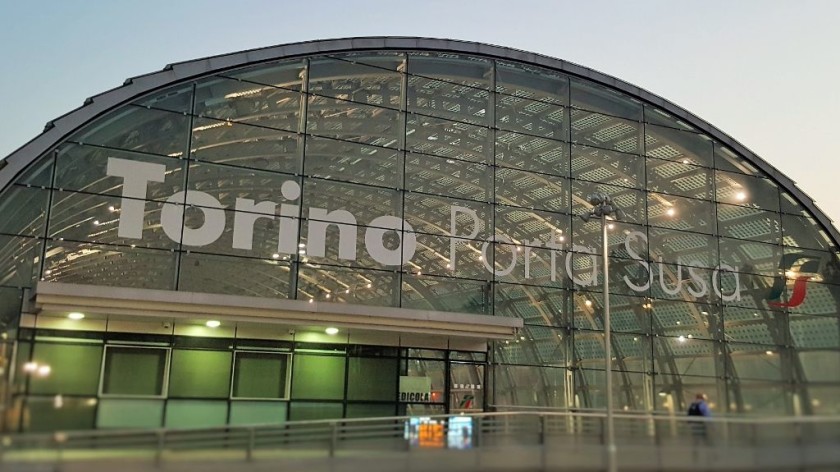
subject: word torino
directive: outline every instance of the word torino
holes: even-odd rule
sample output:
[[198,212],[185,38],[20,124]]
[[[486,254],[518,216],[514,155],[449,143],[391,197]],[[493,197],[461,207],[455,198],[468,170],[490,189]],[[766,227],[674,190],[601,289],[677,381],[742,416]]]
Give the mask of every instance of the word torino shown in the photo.
[[[186,246],[201,247],[214,243],[221,237],[227,224],[225,208],[218,199],[205,192],[191,190],[177,192],[168,198],[161,211],[161,228],[170,239]],[[147,191],[150,182],[164,182],[166,169],[164,165],[109,157],[106,171],[108,176],[121,177],[123,181],[118,233],[121,238],[142,239]],[[237,197],[233,221],[233,249],[252,250],[255,224],[260,219],[279,220],[277,254],[298,254],[300,206],[290,203],[277,203],[269,201],[258,201]],[[371,258],[385,266],[399,266],[411,260],[417,249],[416,235],[411,225],[401,218],[384,214],[371,220],[365,230],[364,246]],[[577,286],[592,286],[598,283],[598,257],[595,250],[587,246],[572,245],[571,250],[563,253],[562,237],[548,228],[548,240],[523,241],[524,279],[531,279],[530,262],[533,248],[544,247],[550,249],[550,278],[556,282],[558,259],[562,260],[562,267]],[[348,211],[310,207],[308,211],[307,256],[326,257],[326,231],[330,225],[335,225],[339,232],[338,257],[344,260],[356,260],[358,227],[356,217]],[[475,210],[453,204],[450,208],[450,241],[448,270],[456,271],[458,246],[474,242],[482,223]],[[663,264],[659,262],[659,284],[664,292],[674,296],[683,291],[696,299],[708,295],[710,286],[694,267],[685,268],[678,263],[671,278],[666,275]],[[632,246],[638,241],[647,242],[647,236],[638,230],[626,233],[624,244],[629,256],[648,273],[647,281],[640,284],[624,275],[623,280],[629,289],[640,293],[649,291],[656,278],[656,272]],[[740,300],[740,284],[737,269],[722,263],[714,269],[711,287],[723,301]],[[518,250],[511,251],[511,260],[506,266],[494,267],[489,263],[488,250],[491,243],[516,244],[509,236],[496,234],[481,245],[481,261],[485,269],[497,276],[507,276],[514,271],[518,263]],[[203,212],[204,220],[200,227],[190,228],[183,224],[185,205],[191,205]],[[280,188],[283,198],[291,202],[300,199],[301,187],[295,181],[285,181]],[[735,281],[732,294],[723,294],[718,280],[721,272],[731,273]],[[576,274],[573,268],[574,257],[589,257],[591,261],[588,272]],[[384,236],[393,231],[400,240],[396,248],[385,247]],[[466,216],[472,225],[458,224]],[[463,226],[471,226],[471,231],[466,231]]]

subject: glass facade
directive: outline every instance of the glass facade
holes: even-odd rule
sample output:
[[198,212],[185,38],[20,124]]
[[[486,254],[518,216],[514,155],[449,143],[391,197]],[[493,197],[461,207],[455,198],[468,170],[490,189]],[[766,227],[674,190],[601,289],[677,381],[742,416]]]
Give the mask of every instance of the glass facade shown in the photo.
[[[18,365],[4,371],[11,383],[7,414],[21,431],[70,424],[76,427],[189,426],[325,417],[353,417],[514,407],[603,408],[605,384],[600,224],[575,218],[589,209],[588,193],[607,192],[627,215],[611,225],[608,244],[616,406],[628,411],[681,412],[697,391],[706,392],[717,413],[840,414],[840,340],[840,260],[836,243],[794,196],[747,159],[692,124],[640,99],[579,76],[515,61],[450,52],[388,50],[321,55],[269,62],[180,83],[116,108],[83,126],[30,165],[0,196],[0,291],[5,359]],[[104,333],[69,333],[17,327],[23,294],[36,280],[70,283],[292,299],[521,318],[525,325],[518,338],[492,342],[486,354],[440,351],[441,359],[380,347],[377,356],[352,356],[355,345],[319,346],[275,343],[268,349],[238,349],[235,337],[213,346],[181,346],[181,339],[129,332],[115,341]],[[426,404],[397,403],[399,377],[422,371],[438,388]],[[42,379],[23,373],[27,361],[51,363],[54,373]],[[60,397],[63,415],[44,419]],[[128,368],[145,373],[140,378],[125,375]]]

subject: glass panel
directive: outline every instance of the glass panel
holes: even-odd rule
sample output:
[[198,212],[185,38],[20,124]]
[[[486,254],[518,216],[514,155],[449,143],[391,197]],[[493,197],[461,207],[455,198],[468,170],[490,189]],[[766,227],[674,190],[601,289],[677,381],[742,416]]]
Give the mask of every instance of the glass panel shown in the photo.
[[123,196],[125,177],[133,175],[137,176],[153,174],[162,181],[146,179],[143,193],[137,193],[133,190],[129,190],[127,197],[149,200],[166,200],[175,193],[183,190],[184,170],[185,161],[177,159],[83,145],[65,144],[59,151],[56,164],[55,188],[66,190],[74,190],[106,195]]
[[397,291],[399,275],[392,272],[363,270],[355,268],[346,268],[323,266],[318,266],[306,263],[300,266],[298,276],[298,285],[297,298],[301,300],[318,300],[339,303],[346,303],[377,306],[396,306]]
[[712,198],[713,185],[712,178],[712,170],[679,162],[647,158],[647,185],[649,190],[667,194],[678,195],[700,199],[708,200]]
[[723,375],[722,360],[717,354],[719,347],[715,341],[688,338],[686,335],[671,337],[665,337],[661,336],[653,339],[654,351],[654,363],[656,372],[667,373],[682,376],[698,375],[711,377]]
[[829,250],[834,246],[826,231],[811,217],[798,216],[783,214],[781,217],[782,222],[783,242],[786,246],[791,246],[807,248]]
[[183,155],[187,146],[189,118],[183,114],[131,106],[124,106],[92,124],[85,126],[83,130],[70,137],[68,141],[105,146],[111,148],[177,157]]
[[343,414],[343,407],[342,403],[308,402],[292,402],[290,406],[290,421],[303,421],[333,419],[342,418]]
[[196,118],[192,128],[191,158],[197,160],[242,167],[278,172],[297,173],[301,172],[301,147],[302,139],[300,135],[259,126],[253,126],[233,122]]
[[[665,262],[683,264],[689,266],[708,268],[713,268],[718,265],[717,237],[698,233],[692,233],[655,228],[649,229],[650,246],[653,250],[650,256],[652,261],[657,261],[661,259]],[[736,261],[731,257],[722,259],[730,264]]]
[[502,244],[494,244],[493,248],[494,253],[492,259],[495,272],[495,280],[513,283],[521,283],[546,286],[572,286],[567,276],[566,260],[571,257],[568,253],[563,253],[554,249]]
[[436,80],[424,77],[409,75],[407,84],[408,104],[408,111],[410,112],[442,117],[454,121],[464,121],[483,125],[487,125],[487,112],[490,103],[489,99],[490,93],[484,88],[475,88],[458,84],[445,80]]
[[829,317],[798,315],[792,315],[790,318],[790,335],[794,348],[840,348],[840,319]]
[[[675,337],[680,342],[696,339],[721,339],[721,333],[719,308],[707,303],[691,303],[681,300],[663,300],[659,299],[648,302],[647,312],[650,313],[654,333]],[[679,340],[681,335],[684,340]]]
[[740,379],[773,380],[780,381],[785,378],[782,372],[781,359],[786,353],[778,347],[771,349],[765,346],[735,343],[730,342],[726,345],[734,371],[730,373]]
[[535,247],[547,246],[545,247],[563,246],[566,241],[566,237],[570,232],[570,217],[567,215],[536,210],[499,206],[495,206],[495,234],[497,238],[506,238],[515,243]]
[[492,64],[489,60],[472,56],[440,52],[409,52],[408,57],[408,70],[409,74],[440,79],[451,82],[487,90],[490,84],[490,74],[492,70]]
[[[368,400],[395,401],[397,397],[398,365],[398,359],[376,358],[350,358],[348,366],[348,381],[347,400]],[[393,406],[389,407],[393,410]]]
[[526,64],[508,63],[496,60],[496,92],[519,97],[524,97],[551,103],[564,104],[568,103],[569,86],[567,77],[554,71]]
[[406,308],[480,314],[489,314],[492,310],[492,290],[489,282],[476,281],[463,279],[451,279],[421,275],[411,275],[407,274],[403,276],[401,307]]
[[[310,60],[308,93],[348,100],[356,102],[398,109],[401,105],[401,91],[402,75],[398,71],[403,61],[400,57],[379,56],[381,57],[341,58],[319,58]],[[376,67],[366,65],[355,61],[363,61],[367,64],[376,63]]]
[[[295,354],[293,360],[292,386],[291,393],[293,399],[334,399],[339,400],[344,398],[345,380],[345,358],[337,356],[323,356],[304,354]],[[292,419],[295,419],[295,412],[296,404],[292,405]]]
[[30,374],[29,392],[33,394],[95,395],[98,389],[101,362],[103,349],[101,345],[87,345],[46,343],[40,342],[35,344],[34,350],[31,360],[39,366],[48,366],[47,375],[42,374],[37,371]]
[[[32,287],[38,275],[41,257],[42,243],[40,239],[6,236],[0,235],[0,285],[20,287]],[[14,315],[15,319],[19,313],[19,305],[14,307]],[[11,308],[8,304],[4,306],[0,310],[5,310]],[[0,319],[6,318],[0,314]]]
[[178,289],[182,291],[278,298],[291,298],[291,274],[289,261],[270,259],[255,259],[235,257],[227,257],[193,253],[182,255]]
[[285,88],[291,90],[301,90],[303,73],[305,66],[305,60],[299,59],[291,59],[268,64],[264,63],[253,67],[242,69],[226,74],[226,76],[251,82]]
[[[187,202],[202,206],[216,205],[207,198],[208,203],[196,193],[200,191],[208,194],[223,207],[233,209],[242,204],[238,199],[250,199],[257,203],[268,201],[277,205],[285,201],[284,192],[293,196],[293,190],[287,182],[297,183],[297,178],[287,175],[205,163],[191,163],[189,170],[189,178]],[[249,212],[274,214],[274,211],[265,211],[249,208]],[[196,195],[190,195],[189,191],[195,191]],[[287,200],[296,200],[295,197]]]
[[43,237],[45,229],[45,220],[49,191],[35,188],[28,188],[12,185],[0,194],[0,213],[3,217],[0,221],[0,233],[15,234],[27,236]]
[[396,404],[376,404],[354,403],[349,403],[346,407],[346,418],[366,418],[391,417],[396,415]]
[[529,135],[538,136],[560,140],[568,140],[568,133],[566,123],[566,113],[565,108],[542,101],[535,101],[524,98],[504,95],[497,95],[496,100],[496,126],[500,129],[515,131]]
[[481,249],[484,243],[465,240],[456,241],[453,254],[452,238],[444,236],[425,235],[421,233],[416,235],[417,247],[417,252],[413,258],[404,265],[405,269],[410,272],[433,275],[440,275],[448,277],[457,277],[489,279],[490,275],[483,262],[487,258],[492,259],[492,249],[487,249],[484,256]]
[[641,191],[624,187],[618,187],[599,183],[574,180],[572,182],[572,214],[579,215],[589,212],[593,206],[588,203],[588,195],[595,193],[599,193],[609,195],[612,199],[615,205],[623,211],[622,220],[629,223],[644,223],[645,219],[645,194]]
[[24,432],[32,432],[70,431],[91,429],[94,427],[97,401],[95,397],[90,398],[80,397],[65,397],[61,394],[54,397],[30,397],[26,399],[27,411],[23,414],[29,419],[24,421]]
[[486,165],[428,156],[420,154],[407,153],[405,163],[405,186],[407,190],[481,201],[490,201],[492,194],[492,168]]
[[483,412],[484,408],[484,393],[485,389],[484,380],[484,365],[452,363],[450,373],[450,413],[475,412]]
[[451,199],[419,194],[410,193],[405,195],[405,220],[418,232],[458,237],[466,239],[487,240],[490,230],[491,207],[486,204],[477,202]]
[[773,312],[760,310],[752,308],[742,308],[730,306],[723,306],[723,330],[726,341],[730,341],[769,345],[783,343],[785,339],[777,339],[784,336],[783,332],[787,330],[787,323],[783,318],[776,316]]
[[579,145],[572,145],[571,174],[573,178],[613,185],[640,188],[645,188],[645,159],[638,156],[591,147]]
[[569,144],[539,137],[504,131],[497,131],[495,135],[495,164],[502,167],[512,167],[547,174],[567,176],[569,173],[568,166]]
[[573,78],[571,81],[571,102],[572,106],[605,113],[616,116],[620,116],[638,121],[642,119],[642,106],[640,102],[633,98],[615,90],[587,81]]
[[203,117],[234,121],[263,127],[286,130],[294,132],[299,130],[301,94],[297,91],[300,87],[299,78],[295,77],[295,90],[223,78],[212,78],[199,83],[196,88],[195,115]]
[[516,318],[520,318],[528,325],[566,326],[570,325],[568,313],[571,293],[569,291],[523,285],[507,284],[500,283],[495,285],[494,297],[495,301],[494,315]]
[[[402,212],[402,193],[396,190],[379,188],[312,179],[307,179],[303,185],[303,198],[302,207],[307,209],[304,214],[309,218],[324,221],[331,221],[336,218],[344,218],[348,224],[370,225],[371,221],[382,216],[393,216],[400,217]],[[351,214],[352,218],[329,214],[336,210],[346,210]],[[313,214],[313,208],[325,209],[328,215],[320,216]]]
[[570,202],[569,191],[571,187],[569,180],[565,179],[511,169],[498,168],[495,177],[495,190],[496,202],[518,207],[542,209],[559,212],[568,213]]
[[566,341],[567,331],[562,329],[553,329],[548,327],[525,325],[517,339],[512,340],[498,341],[494,343],[494,362],[505,364],[519,364],[565,366],[571,362],[570,355],[567,351]]
[[688,164],[698,165],[710,168],[713,166],[713,147],[711,139],[704,135],[652,125],[646,125],[645,130],[645,142],[646,156]]
[[57,282],[154,289],[174,289],[176,254],[168,251],[69,242],[60,240],[48,242],[45,265],[46,269],[42,276],[44,280]]
[[[162,212],[171,211],[166,208],[175,208],[174,204],[136,200],[129,201],[116,197],[94,195],[82,193],[56,191],[54,193],[49,224],[49,237],[59,239],[128,246],[138,246],[150,248],[173,249],[179,247],[171,236],[179,237],[181,234],[171,235],[166,233],[161,223]],[[131,208],[131,212],[122,213],[124,208]]]
[[571,139],[574,143],[592,146],[629,153],[640,153],[640,134],[639,123],[615,117],[572,108],[571,115]]
[[51,187],[53,177],[54,161],[54,151],[40,157],[33,163],[28,166],[13,182],[21,185],[28,185],[47,188]]
[[755,209],[730,205],[717,204],[717,209],[719,224],[719,232],[721,236],[764,242],[778,245],[781,241],[781,225],[779,219],[779,214]]
[[[24,290],[17,288],[0,287],[0,337],[5,341],[16,331],[24,297]],[[16,366],[10,366],[11,348],[11,343],[4,342],[0,344],[0,363],[7,367],[3,369],[7,372],[11,371],[18,372]],[[20,352],[21,349],[19,344],[17,355],[28,359],[28,352]]]
[[443,157],[483,163],[490,163],[492,158],[490,134],[488,129],[473,125],[413,114],[408,114],[406,128],[406,148],[410,151]]
[[337,99],[315,96],[309,96],[308,112],[306,130],[313,135],[334,138],[354,142],[389,148],[402,148],[403,128],[403,116],[399,111],[355,103]]
[[227,421],[228,406],[227,401],[198,400],[168,400],[166,407],[166,413],[164,426],[167,428],[207,428],[220,426],[224,426]]
[[[684,231],[690,231],[709,234],[714,234],[716,230],[715,205],[707,201],[660,194],[648,193],[648,221],[650,225]],[[721,226],[725,220],[721,218]]]
[[158,428],[162,425],[164,406],[164,400],[136,400],[100,399],[96,419],[96,428],[118,428],[122,429],[133,428]]
[[[102,389],[102,394],[158,396],[164,394],[163,389],[168,350],[162,349],[106,346],[105,361],[105,367],[103,372]],[[160,416],[156,423],[160,424]]]
[[767,275],[776,275],[782,260],[781,256],[782,248],[777,245],[726,238],[719,238],[721,263],[736,267],[740,272]]
[[[230,393],[231,352],[172,349],[172,356],[169,383],[169,397],[228,398]],[[169,409],[167,409],[167,426],[169,426]]]
[[312,136],[306,138],[306,174],[325,179],[381,186],[402,188],[402,152],[396,150]]
[[272,399],[287,398],[288,378],[288,355],[256,352],[236,352],[235,360],[232,398],[261,398]]
[[768,179],[739,174],[715,171],[716,189],[716,200],[723,203],[747,206],[754,208],[760,208],[776,212],[780,210],[779,190],[777,185]]
[[403,360],[404,364],[401,374],[410,377],[419,377],[427,379],[430,390],[430,396],[429,398],[431,403],[443,403],[445,399],[444,395],[445,391],[446,371],[446,367],[445,362],[441,361],[414,359]]
[[731,172],[736,172],[748,175],[758,175],[762,174],[756,166],[727,147],[715,141],[714,146],[714,162],[715,168]]
[[159,92],[155,92],[152,96],[145,97],[133,103],[143,107],[148,107],[166,110],[181,113],[189,113],[192,108],[192,95],[193,87],[191,83],[187,85],[180,85],[176,87],[170,87]]
[[644,120],[645,122],[677,129],[691,131],[696,131],[696,129],[689,124],[671,115],[670,113],[655,107],[648,105],[644,105]]
[[569,407],[565,401],[565,381],[567,370],[562,368],[497,365],[493,367],[496,372],[494,388],[495,404],[499,406],[525,406],[565,408]]
[[248,401],[235,401],[230,403],[230,414],[229,425],[258,425],[267,424],[276,425],[285,423],[287,415],[288,403],[284,402]]
[[[651,332],[651,316],[653,303],[648,297],[629,296],[610,294],[611,316],[611,326],[613,331],[645,334]],[[581,296],[575,298],[574,313],[574,326],[581,329],[594,330],[603,330],[603,293],[580,292]]]

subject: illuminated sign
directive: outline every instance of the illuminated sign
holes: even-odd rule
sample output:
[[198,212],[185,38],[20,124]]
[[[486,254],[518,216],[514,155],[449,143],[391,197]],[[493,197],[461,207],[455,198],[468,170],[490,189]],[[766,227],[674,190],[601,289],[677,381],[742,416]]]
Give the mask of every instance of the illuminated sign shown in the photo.
[[[520,254],[523,262],[520,272],[526,280],[532,278],[530,266],[533,251],[538,248],[548,248],[551,281],[567,276],[576,286],[593,286],[598,284],[599,272],[597,250],[573,243],[568,251],[563,244],[564,238],[557,230],[546,227],[546,238],[517,242],[505,234],[495,234],[480,243],[481,262],[485,270],[497,276],[508,276],[520,266]],[[626,231],[624,246],[631,260],[648,274],[643,281],[623,277],[626,286],[633,291],[645,294],[657,280],[660,288],[669,296],[685,295],[696,298],[706,297],[712,291],[724,301],[740,301],[740,282],[737,268],[722,263],[713,269],[710,285],[697,267],[703,265],[696,261],[668,265],[668,275],[662,260],[657,264],[645,260],[634,246],[647,241],[647,236],[641,231]],[[199,190],[177,191],[161,207],[160,226],[168,238],[185,246],[200,247],[212,244],[222,236],[228,224],[227,208],[214,196]],[[277,254],[298,254],[301,210],[300,205],[293,203],[301,197],[301,186],[295,181],[289,180],[281,183],[280,190],[285,202],[258,201],[237,197],[233,214],[232,243],[233,249],[252,250],[255,224],[263,218],[277,222]],[[150,183],[165,181],[166,165],[115,158],[108,158],[107,175],[123,179],[118,231],[120,238],[143,239],[147,191]],[[364,223],[364,248],[373,260],[385,266],[398,266],[411,261],[417,249],[417,239],[413,227],[401,217],[382,215]],[[359,225],[356,216],[346,210],[309,207],[306,213],[309,220],[306,255],[314,257],[326,257],[326,232],[331,225],[338,229],[337,257],[344,260],[356,260]],[[459,263],[457,250],[460,245],[473,244],[483,223],[474,209],[452,204],[450,210],[448,269],[454,271]],[[194,228],[183,225],[185,206],[192,206],[203,213],[202,225]],[[493,243],[507,244],[512,248],[523,244],[522,252],[512,249],[508,260],[498,255],[492,259],[488,253]],[[732,293],[723,293],[720,280],[724,273],[733,279]],[[387,233],[396,234],[400,241],[396,248],[387,248],[384,239]],[[576,258],[591,258],[586,271],[574,270]]]
[[431,402],[432,385],[430,377],[410,376],[400,376],[399,383],[399,401],[411,403],[427,403]]

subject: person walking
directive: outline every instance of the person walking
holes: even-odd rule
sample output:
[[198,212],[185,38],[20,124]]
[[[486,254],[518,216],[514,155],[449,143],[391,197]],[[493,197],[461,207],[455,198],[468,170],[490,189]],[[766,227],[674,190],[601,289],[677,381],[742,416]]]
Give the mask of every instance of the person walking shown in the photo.
[[695,444],[700,443],[708,444],[707,418],[711,416],[709,407],[707,403],[705,394],[701,393],[697,393],[694,400],[689,407],[687,413],[688,417],[694,417],[689,422],[694,440]]

